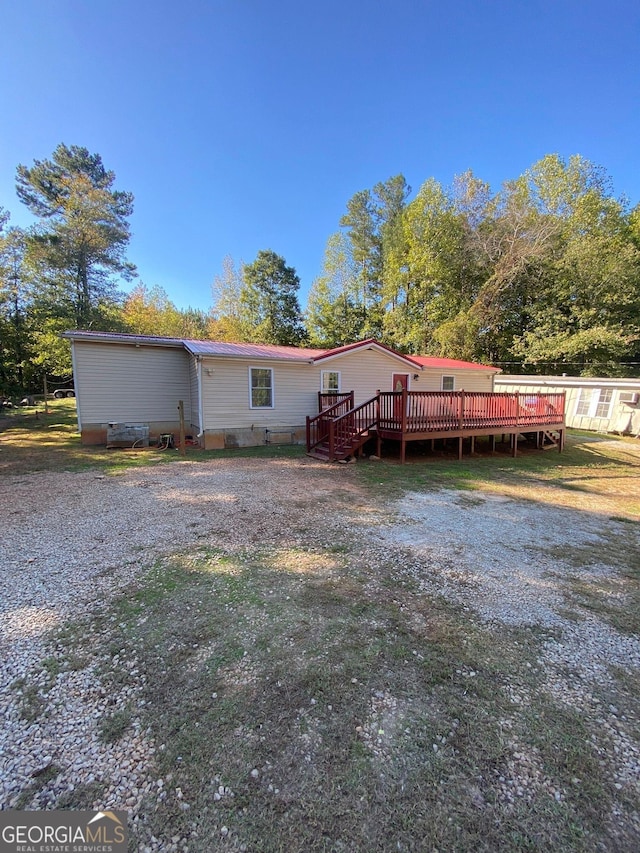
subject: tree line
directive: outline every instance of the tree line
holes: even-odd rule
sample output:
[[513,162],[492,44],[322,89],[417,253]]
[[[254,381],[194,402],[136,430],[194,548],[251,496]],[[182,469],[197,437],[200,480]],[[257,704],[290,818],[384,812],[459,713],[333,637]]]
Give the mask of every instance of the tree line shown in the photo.
[[615,198],[605,170],[576,155],[567,161],[550,154],[496,192],[469,171],[457,177],[449,188],[427,179],[412,200],[404,176],[398,175],[354,195],[326,249],[323,274],[313,283],[307,310],[307,327],[311,343],[324,346],[371,335],[406,353],[437,355],[506,366],[508,372],[549,372],[549,368],[575,374],[638,375],[640,360],[640,205],[631,209],[624,199]]
[[228,257],[214,280],[210,311],[176,308],[162,288],[138,283],[126,294],[122,288],[137,278],[136,268],[127,257],[134,196],[115,187],[115,174],[85,148],[60,144],[48,159],[16,167],[17,197],[35,217],[36,224],[26,229],[11,226],[9,212],[0,209],[0,394],[38,390],[44,377],[65,378],[71,374],[69,347],[59,334],[71,328],[165,336],[331,347],[372,336],[408,354],[431,354],[504,365],[509,372],[549,372],[549,366],[568,373],[637,374],[640,360],[640,205],[634,208],[614,196],[605,170],[576,155],[567,161],[550,154],[495,193],[469,170],[447,187],[429,178],[414,196],[401,174],[356,193],[347,203],[337,231],[328,238],[321,275],[313,282],[304,313],[299,302],[300,280],[295,269],[271,249],[259,251],[253,263],[236,263]]

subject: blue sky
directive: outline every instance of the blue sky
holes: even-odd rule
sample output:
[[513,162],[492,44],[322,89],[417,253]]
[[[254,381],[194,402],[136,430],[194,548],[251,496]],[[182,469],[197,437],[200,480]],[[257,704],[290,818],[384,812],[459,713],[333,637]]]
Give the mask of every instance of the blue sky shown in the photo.
[[212,282],[227,254],[250,263],[260,249],[272,248],[295,267],[302,281],[301,302],[321,268],[324,248],[353,194],[402,171],[415,192],[430,176],[446,184],[469,167],[495,189],[548,153],[579,154],[607,168],[617,194],[625,194],[634,205],[640,200],[638,141],[640,137],[640,2],[629,0],[329,0],[207,0],[0,0],[0,73],[2,81],[0,148],[0,204],[11,211],[13,224],[27,224],[30,218],[15,196],[15,167],[49,157],[59,142],[85,146],[117,174],[116,186],[136,195],[129,255],[145,284],[162,286],[178,306],[210,307]]

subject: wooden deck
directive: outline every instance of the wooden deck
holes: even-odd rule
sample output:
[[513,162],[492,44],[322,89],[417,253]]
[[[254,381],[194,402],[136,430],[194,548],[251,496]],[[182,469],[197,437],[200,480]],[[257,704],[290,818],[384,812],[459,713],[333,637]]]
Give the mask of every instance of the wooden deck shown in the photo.
[[355,453],[375,435],[380,456],[382,439],[400,442],[400,459],[405,462],[406,442],[458,438],[458,458],[462,457],[464,438],[471,438],[472,449],[477,436],[490,436],[495,450],[495,435],[510,436],[512,453],[516,456],[518,434],[534,435],[538,447],[543,445],[546,439],[553,441],[559,451],[563,450],[565,430],[565,397],[563,393],[539,394],[472,392],[403,392],[382,392],[359,406],[353,406],[353,393],[333,396],[327,401],[322,394],[319,401],[321,413],[313,418],[307,418],[307,452],[332,461]]

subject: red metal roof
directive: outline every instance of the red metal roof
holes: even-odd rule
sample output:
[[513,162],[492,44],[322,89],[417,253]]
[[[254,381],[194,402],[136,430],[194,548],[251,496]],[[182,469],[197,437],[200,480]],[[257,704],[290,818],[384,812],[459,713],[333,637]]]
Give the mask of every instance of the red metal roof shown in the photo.
[[61,336],[71,340],[94,340],[99,342],[133,344],[160,346],[182,347],[184,342],[180,339],[167,337],[109,332],[86,330],[71,330],[63,333]]
[[194,355],[218,357],[236,357],[304,361],[311,361],[325,351],[298,347],[260,344],[189,340],[182,341],[186,349]]
[[423,367],[435,369],[464,370],[468,370],[472,369],[486,371],[500,372],[501,369],[492,366],[452,359],[426,356],[412,356],[413,360],[417,362]]
[[458,360],[426,356],[411,356],[400,353],[372,338],[327,350],[262,344],[209,341],[117,333],[80,330],[64,332],[64,337],[79,340],[94,340],[103,342],[161,346],[184,347],[194,355],[217,357],[227,357],[284,360],[302,362],[318,362],[324,359],[341,355],[359,349],[375,348],[420,368],[429,368],[439,370],[479,370],[500,373],[500,368]]

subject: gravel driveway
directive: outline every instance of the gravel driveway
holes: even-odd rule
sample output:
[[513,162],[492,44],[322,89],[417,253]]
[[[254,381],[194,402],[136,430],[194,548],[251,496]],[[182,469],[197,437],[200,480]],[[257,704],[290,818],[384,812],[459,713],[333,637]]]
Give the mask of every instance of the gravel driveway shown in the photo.
[[[134,817],[153,780],[153,737],[138,724],[115,744],[105,744],[96,731],[96,723],[111,707],[93,667],[57,671],[53,663],[43,669],[42,661],[52,655],[51,632],[97,608],[162,556],[198,545],[323,543],[348,526],[354,542],[371,556],[393,553],[423,591],[442,594],[462,607],[474,608],[488,624],[532,624],[562,629],[561,639],[546,641],[540,662],[548,674],[548,688],[557,698],[596,716],[610,731],[619,757],[615,784],[640,786],[640,752],[631,731],[638,721],[599,705],[592,688],[609,678],[612,664],[637,674],[640,667],[639,638],[620,634],[596,615],[574,621],[563,615],[564,583],[581,572],[564,559],[575,548],[596,546],[616,530],[636,536],[637,526],[613,520],[607,515],[519,500],[492,492],[446,490],[407,494],[399,500],[376,504],[357,483],[350,466],[329,466],[306,459],[267,460],[232,457],[205,463],[180,462],[109,476],[97,473],[40,473],[6,478],[0,496],[0,546],[5,574],[0,592],[0,640],[2,655],[0,683],[0,807],[51,808],[57,796],[100,779],[110,782],[106,807],[128,807]],[[26,685],[44,686],[37,701],[45,703],[37,715],[25,714]],[[52,777],[48,789],[25,799],[25,790],[47,771]],[[587,571],[611,578],[617,570],[604,560]],[[136,673],[135,654],[123,651],[123,666]],[[135,687],[117,701],[137,702]],[[337,494],[338,506],[327,500]]]

